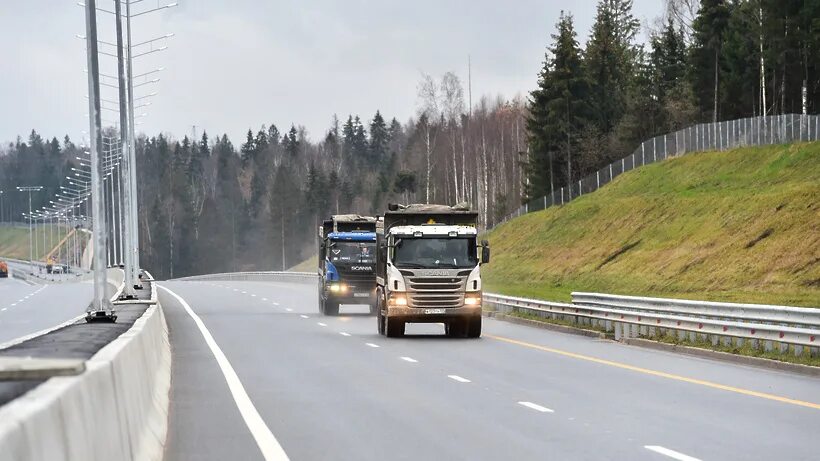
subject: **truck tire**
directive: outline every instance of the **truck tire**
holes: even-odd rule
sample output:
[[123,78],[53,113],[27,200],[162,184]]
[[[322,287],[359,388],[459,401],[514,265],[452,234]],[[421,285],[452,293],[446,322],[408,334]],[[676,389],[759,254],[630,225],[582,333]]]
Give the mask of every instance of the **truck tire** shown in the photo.
[[324,315],[329,316],[337,316],[339,313],[339,304],[336,300],[326,299],[324,305]]
[[475,316],[466,320],[466,338],[478,338],[481,336],[482,324],[482,316]]
[[445,333],[447,337],[456,338],[461,338],[465,336],[466,332],[466,321],[462,319],[456,319],[449,322],[445,323]]
[[393,319],[392,321],[389,317],[385,317],[385,328],[386,336],[391,338],[400,337],[404,335],[405,331],[405,322]]

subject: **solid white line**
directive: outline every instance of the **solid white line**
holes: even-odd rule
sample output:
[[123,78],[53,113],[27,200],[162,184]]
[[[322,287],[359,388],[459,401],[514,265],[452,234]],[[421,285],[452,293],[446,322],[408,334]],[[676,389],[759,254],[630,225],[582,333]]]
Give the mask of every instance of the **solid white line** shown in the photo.
[[199,329],[216,360],[228,385],[229,389],[245,423],[261,451],[265,460],[270,461],[274,460],[281,461],[289,459],[285,452],[255,408],[239,378],[228,360],[201,319],[181,297],[164,286],[159,286],[178,301],[193,320]]
[[413,363],[417,363],[418,361],[412,358],[404,356],[402,356],[401,359],[408,362]]
[[321,322],[317,322],[318,325],[322,327],[326,327],[327,326],[326,324]]
[[649,450],[669,457],[675,459],[679,461],[700,461],[699,459],[665,448],[661,446],[654,446],[648,445],[644,447]]
[[366,345],[372,348],[379,348],[380,346],[376,344],[370,343],[366,343]]
[[540,412],[547,413],[552,413],[555,411],[554,410],[535,404],[531,402],[523,401],[519,401],[518,404]]
[[300,315],[301,318],[308,319],[309,317],[310,316],[304,315]]
[[448,378],[452,379],[458,382],[465,383],[469,383],[472,382],[468,379],[461,377],[457,375],[448,375]]
[[349,333],[344,332],[340,332],[340,335],[348,337],[351,336]]

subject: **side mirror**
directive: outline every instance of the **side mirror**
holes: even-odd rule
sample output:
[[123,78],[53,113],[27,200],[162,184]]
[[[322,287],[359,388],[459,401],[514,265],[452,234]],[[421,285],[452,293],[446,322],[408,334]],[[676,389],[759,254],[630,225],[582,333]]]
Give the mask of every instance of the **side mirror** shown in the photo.
[[486,264],[490,262],[490,249],[489,244],[487,240],[483,240],[481,243],[482,248],[481,255],[481,262],[482,264]]

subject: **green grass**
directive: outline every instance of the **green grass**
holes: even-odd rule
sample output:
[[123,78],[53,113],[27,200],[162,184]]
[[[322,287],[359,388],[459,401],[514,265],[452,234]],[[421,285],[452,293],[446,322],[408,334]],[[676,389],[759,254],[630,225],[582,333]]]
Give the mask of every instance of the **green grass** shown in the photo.
[[[20,227],[0,226],[0,257],[2,257],[25,260],[29,260],[29,231],[28,227]],[[35,226],[32,237],[37,241],[34,253],[34,260],[42,260],[51,249],[64,237],[69,229],[64,226],[54,226],[53,233],[49,226]],[[45,247],[42,245],[45,237]]]
[[316,272],[317,268],[317,261],[315,256],[311,256],[311,257],[288,269],[288,271],[297,272]]
[[804,143],[785,146],[772,146],[693,154],[642,167],[625,174],[597,192],[579,198],[566,205],[522,216],[488,233],[494,260],[482,270],[486,290],[505,294],[569,302],[572,290],[721,301],[820,307],[820,143]]

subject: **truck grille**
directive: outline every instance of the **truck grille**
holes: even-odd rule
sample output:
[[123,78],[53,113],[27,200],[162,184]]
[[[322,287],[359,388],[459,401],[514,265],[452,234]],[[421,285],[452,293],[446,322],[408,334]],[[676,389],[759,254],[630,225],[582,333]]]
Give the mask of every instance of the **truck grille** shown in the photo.
[[410,307],[417,308],[455,308],[463,306],[463,300],[464,284],[466,277],[449,276],[445,277],[407,277],[409,301]]
[[372,272],[346,271],[340,270],[339,273],[340,281],[352,287],[370,287],[375,286],[375,277]]

